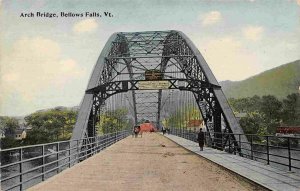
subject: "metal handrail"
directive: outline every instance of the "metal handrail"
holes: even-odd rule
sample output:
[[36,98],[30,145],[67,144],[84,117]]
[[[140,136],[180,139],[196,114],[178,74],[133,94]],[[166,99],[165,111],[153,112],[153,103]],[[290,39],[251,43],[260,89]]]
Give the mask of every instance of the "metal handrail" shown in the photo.
[[[300,153],[300,145],[296,148],[291,147],[291,140],[296,140],[297,143],[300,143],[300,137],[277,136],[273,135],[268,135],[246,134],[238,134],[230,133],[216,132],[211,134],[215,137],[211,139],[207,139],[211,136],[206,133],[205,135],[206,139],[212,141],[207,145],[230,153],[239,154],[240,156],[249,158],[253,160],[255,159],[259,159],[268,163],[266,164],[274,163],[288,167],[289,171],[291,171],[293,167],[295,169],[300,169],[300,163],[294,166],[293,162],[300,161],[300,159],[293,157],[291,151],[298,152]],[[196,142],[197,133],[198,132],[184,129],[181,129],[179,132],[176,128],[171,131],[170,133],[190,140]],[[229,138],[225,144],[224,139],[226,137],[239,137],[242,135],[248,137],[249,141],[247,142],[239,140],[232,140]],[[288,154],[284,156],[274,153],[269,153],[272,148],[288,151]],[[274,161],[274,158],[270,160],[270,156],[287,160],[287,162]],[[255,156],[255,153],[262,154],[266,156],[266,158]],[[258,146],[262,147],[262,151],[256,150],[254,146]],[[258,137],[260,141],[254,142],[253,137]],[[277,139],[277,145],[272,145],[275,141],[269,139]],[[284,140],[286,145],[287,146],[278,145],[279,143],[284,144]],[[244,153],[243,151],[250,151],[249,154]],[[251,147],[245,147],[246,144]]]
[[[12,150],[17,150],[23,148],[21,149],[36,147],[40,147],[46,145],[53,145],[59,143],[63,143],[70,142],[74,141],[74,142],[82,140],[88,140],[86,139],[97,138],[95,137],[86,137],[88,138],[81,139],[69,140],[59,141],[46,143],[33,145],[29,145],[18,147],[11,148],[5,149],[1,149],[1,152],[6,152]],[[101,135],[103,136],[97,136],[100,137],[104,137],[108,135],[112,135],[116,133],[108,133],[106,134]],[[123,131],[118,131],[117,133],[120,132],[121,132]]]
[[[20,167],[16,169],[20,171],[19,172],[1,179],[2,189],[5,190],[9,190],[14,188],[19,187],[19,190],[23,190],[26,182],[27,183],[37,178],[42,177],[42,181],[44,181],[47,174],[54,171],[58,173],[62,170],[64,170],[64,166],[70,167],[101,151],[116,142],[130,135],[130,131],[126,130],[116,132],[107,134],[96,137],[89,137],[84,139],[63,141],[34,145],[27,146],[0,150],[1,155],[8,154],[12,152],[19,153],[18,157],[18,161],[8,163],[0,166],[0,170],[6,169],[19,166]],[[33,158],[23,159],[24,151],[26,149],[31,149],[35,150],[38,149],[39,156],[31,157]],[[38,164],[34,166],[27,169],[23,168],[25,163],[33,162],[39,160],[43,160],[41,165]],[[55,152],[45,154],[45,146],[55,146]],[[26,175],[42,168],[42,172],[23,179],[25,175]],[[19,176],[19,181],[11,185],[5,185],[4,183],[10,180],[18,178]],[[45,159],[50,157],[55,156],[55,160],[46,163]],[[67,144],[62,150],[60,147],[61,144]],[[49,167],[51,165],[55,165],[46,171],[46,167]],[[61,153],[66,153],[62,156],[60,156]],[[81,142],[81,146],[77,143]],[[75,143],[73,147],[71,143]]]

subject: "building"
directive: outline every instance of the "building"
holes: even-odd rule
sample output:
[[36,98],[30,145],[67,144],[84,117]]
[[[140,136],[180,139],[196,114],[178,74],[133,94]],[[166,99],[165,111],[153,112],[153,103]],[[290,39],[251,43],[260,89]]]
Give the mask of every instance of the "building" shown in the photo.
[[204,120],[200,119],[195,119],[193,120],[189,120],[187,124],[187,129],[190,130],[196,131],[200,129],[201,128],[205,128],[202,130],[206,131],[205,125],[204,124]]
[[276,132],[276,136],[295,136],[300,137],[300,126],[279,126],[281,127],[277,127]]
[[15,132],[14,138],[18,140],[25,139],[26,138],[26,134],[27,134],[25,130],[26,129],[16,129]]

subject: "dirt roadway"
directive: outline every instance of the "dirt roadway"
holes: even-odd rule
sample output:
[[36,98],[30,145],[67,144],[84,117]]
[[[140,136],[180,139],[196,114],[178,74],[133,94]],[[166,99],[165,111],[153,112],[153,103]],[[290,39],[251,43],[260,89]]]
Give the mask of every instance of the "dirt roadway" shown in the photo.
[[33,187],[28,190],[39,190],[43,191],[48,190],[54,191],[77,190],[106,190],[110,191],[119,190],[125,190],[132,191],[137,190],[144,191],[167,190],[186,191],[184,190],[207,191],[219,190],[226,191],[231,191],[258,190],[248,183],[245,182],[215,165],[196,155],[184,149],[161,135],[153,133],[144,133],[142,138],[135,138],[129,137],[108,148],[102,152],[69,169],[68,169],[44,182]]

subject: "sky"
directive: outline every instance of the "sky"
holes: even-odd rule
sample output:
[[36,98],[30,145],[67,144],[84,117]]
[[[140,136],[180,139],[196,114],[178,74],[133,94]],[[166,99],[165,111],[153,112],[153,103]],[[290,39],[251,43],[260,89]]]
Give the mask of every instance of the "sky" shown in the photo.
[[[0,0],[0,115],[13,116],[22,116],[27,115],[37,110],[61,106],[75,106],[79,105],[87,86],[90,75],[104,45],[111,34],[117,32],[179,30],[185,33],[193,42],[202,54],[218,81],[229,80],[236,81],[245,79],[264,71],[300,59],[300,0],[187,0],[183,1],[175,0],[88,0],[84,1],[74,0]],[[103,14],[103,12],[111,12],[112,17],[99,17],[85,16],[86,12]],[[59,17],[37,17],[37,12],[46,13],[57,13]],[[61,12],[72,14],[83,14],[83,17],[60,17]],[[21,17],[21,13],[33,13],[35,17]]]

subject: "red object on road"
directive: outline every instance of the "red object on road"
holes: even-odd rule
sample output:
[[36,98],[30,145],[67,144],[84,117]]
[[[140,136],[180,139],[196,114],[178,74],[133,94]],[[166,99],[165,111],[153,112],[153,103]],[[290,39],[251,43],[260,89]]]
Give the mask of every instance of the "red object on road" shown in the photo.
[[142,123],[144,124],[140,124],[141,133],[142,132],[153,132],[157,131],[156,127],[151,123]]

